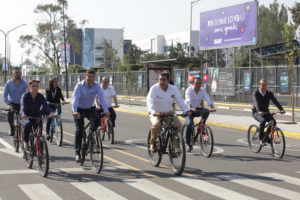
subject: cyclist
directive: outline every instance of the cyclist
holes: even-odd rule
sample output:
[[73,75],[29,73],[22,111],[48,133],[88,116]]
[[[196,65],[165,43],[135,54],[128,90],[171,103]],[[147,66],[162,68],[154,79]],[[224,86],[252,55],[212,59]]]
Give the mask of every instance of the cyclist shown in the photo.
[[208,105],[209,107],[210,105],[211,110],[215,111],[215,109],[213,103],[204,88],[201,88],[202,84],[202,82],[201,78],[197,77],[193,79],[193,85],[188,88],[187,89],[185,95],[186,99],[186,103],[189,109],[189,110],[194,111],[191,116],[187,116],[186,119],[187,128],[186,131],[186,143],[188,147],[188,151],[190,152],[193,148],[193,147],[190,143],[190,136],[192,131],[193,121],[194,117],[197,117],[202,116],[202,124],[204,125],[209,115],[209,110],[201,107],[201,102],[204,98],[205,99]]
[[9,135],[12,136],[14,135],[14,123],[13,125],[14,117],[14,110],[20,110],[20,103],[22,95],[27,91],[27,86],[26,81],[25,81],[21,79],[22,75],[21,71],[19,67],[15,67],[17,68],[14,68],[12,73],[13,79],[9,81],[5,84],[5,86],[3,94],[3,98],[5,102],[8,106],[9,111],[8,114],[8,122],[10,126]]
[[[65,101],[61,90],[59,86],[58,88],[58,83],[57,78],[54,78],[49,81],[48,87],[46,90],[46,99],[49,106],[55,114],[55,110],[59,116],[61,113],[61,106],[59,105],[53,105],[55,102],[55,104],[59,104],[61,99],[63,104],[67,102]],[[46,128],[47,140],[51,139],[50,138],[49,132],[50,130],[50,125],[52,122],[53,118],[48,118],[47,121]],[[54,131],[54,129],[51,130]]]
[[[46,100],[42,94],[38,92],[39,88],[39,82],[41,81],[35,80],[30,80],[28,84],[28,86],[29,92],[24,94],[22,97],[21,102],[21,112],[20,112],[22,119],[27,120],[27,117],[33,117],[37,118],[42,116],[41,106],[43,106],[43,109],[48,116],[49,117],[54,117],[54,113],[51,110],[46,101]],[[27,149],[29,148],[28,144],[30,131],[31,131],[32,127],[36,121],[36,119],[30,119],[27,123],[23,124],[24,128],[24,148]],[[39,126],[39,133],[42,134],[42,121],[40,121]]]
[[106,102],[105,101],[103,91],[100,86],[99,83],[95,82],[95,72],[91,70],[88,70],[85,75],[85,79],[76,85],[74,90],[73,97],[72,96],[73,102],[72,109],[76,126],[75,141],[75,153],[76,155],[75,160],[77,163],[81,162],[80,151],[81,150],[82,138],[84,122],[84,118],[81,117],[81,115],[86,115],[91,122],[91,126],[90,131],[92,132],[96,130],[100,124],[100,120],[99,116],[96,111],[94,104],[94,100],[97,94],[101,105],[103,109],[106,114],[106,117],[109,117],[109,114]]
[[267,81],[262,79],[259,83],[259,87],[258,90],[254,91],[253,96],[253,102],[254,100],[252,112],[254,118],[259,122],[260,122],[259,129],[259,142],[261,146],[263,143],[264,132],[264,128],[266,123],[272,120],[272,116],[269,112],[269,104],[271,99],[272,101],[281,112],[284,115],[285,111],[273,94],[274,93],[268,90],[267,89]]
[[[105,100],[108,107],[108,109],[110,113],[110,117],[112,121],[112,126],[115,127],[116,114],[112,106],[112,98],[114,101],[115,107],[119,107],[117,98],[115,90],[116,89],[112,88],[114,87],[109,85],[109,80],[107,77],[103,77],[101,83],[101,87],[103,91]],[[97,97],[95,100],[96,108],[102,112],[102,110],[100,107],[99,102]]]
[[[155,153],[156,149],[156,139],[159,132],[161,128],[160,124],[160,120],[163,120],[167,125],[170,121],[166,118],[160,118],[160,114],[169,114],[173,113],[173,109],[172,105],[175,100],[182,110],[188,114],[189,114],[187,105],[185,104],[177,87],[169,84],[170,75],[164,72],[159,75],[159,80],[156,84],[151,87],[147,96],[147,105],[150,119],[151,123],[151,133],[150,150]],[[174,120],[175,127],[177,127],[179,132],[182,133],[182,125],[176,116]]]

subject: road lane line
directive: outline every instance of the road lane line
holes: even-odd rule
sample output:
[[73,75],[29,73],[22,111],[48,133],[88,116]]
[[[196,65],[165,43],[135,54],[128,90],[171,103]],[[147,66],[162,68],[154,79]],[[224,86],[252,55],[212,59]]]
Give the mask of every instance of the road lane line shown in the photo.
[[127,199],[123,197],[117,193],[95,182],[71,182],[72,185],[83,192],[84,193],[91,197],[95,199],[108,200],[114,199],[115,200],[123,200]]
[[0,170],[0,175],[8,175],[23,174],[32,174],[39,173],[39,171],[35,170],[26,169],[24,170]]
[[170,178],[170,179],[178,182],[193,188],[217,197],[223,199],[230,200],[234,199],[245,200],[255,200],[255,198],[236,192],[222,187],[220,186],[209,183],[209,182],[194,178],[186,177],[177,177],[175,178]]
[[0,143],[4,146],[9,149],[9,148],[12,149],[13,147],[8,143],[1,138],[0,139]]
[[[258,173],[258,175],[259,175],[267,177],[274,179],[277,179],[281,181],[285,181],[284,182],[300,186],[300,179],[284,175],[276,173]],[[278,180],[276,180],[274,180],[276,181]]]
[[295,192],[290,190],[275,186],[265,183],[241,176],[232,174],[233,175],[224,175],[216,176],[223,179],[248,187],[267,193],[274,195],[280,196],[280,197],[289,199],[298,200],[300,199],[300,193]]
[[191,198],[189,198],[176,192],[161,186],[148,180],[144,179],[126,179],[121,181],[141,191],[154,197],[158,199],[171,200],[177,199],[184,200],[191,200]]
[[11,155],[21,158],[22,158],[22,157],[21,153],[18,153],[13,150],[15,149],[5,148],[0,148],[0,152],[1,152]]
[[42,200],[40,199],[47,200],[62,200],[62,198],[57,195],[50,189],[45,185],[43,184],[21,184],[19,185],[18,185],[21,189],[29,198],[29,199],[34,200]]

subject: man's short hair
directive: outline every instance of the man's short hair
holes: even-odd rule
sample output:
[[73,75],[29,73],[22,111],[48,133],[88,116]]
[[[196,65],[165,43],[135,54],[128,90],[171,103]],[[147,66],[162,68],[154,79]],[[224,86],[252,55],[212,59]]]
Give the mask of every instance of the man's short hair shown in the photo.
[[15,67],[14,66],[13,71],[17,70],[21,70],[21,68],[19,67]]
[[198,80],[202,81],[203,80],[199,77],[195,77],[193,80],[193,82],[194,84],[196,80]]
[[104,80],[108,80],[109,82],[109,78],[107,77],[103,77],[101,80],[102,83]]
[[93,70],[87,70],[85,74],[87,76],[89,74],[95,74],[95,71]]
[[38,80],[32,79],[34,80],[30,80],[28,83],[28,85],[30,85],[34,82],[37,82],[39,85],[40,81]]
[[159,74],[159,76],[163,76],[167,77],[168,80],[170,80],[170,74],[166,72],[163,72]]
[[264,82],[266,82],[268,84],[267,80],[263,79],[262,78],[259,82],[259,86],[260,85]]

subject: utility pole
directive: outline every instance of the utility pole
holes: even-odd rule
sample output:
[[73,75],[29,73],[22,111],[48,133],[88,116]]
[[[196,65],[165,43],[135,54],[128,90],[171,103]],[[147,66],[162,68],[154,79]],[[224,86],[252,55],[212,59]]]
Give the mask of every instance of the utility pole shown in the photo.
[[63,0],[63,11],[62,9],[63,17],[63,30],[64,46],[64,54],[65,60],[64,58],[65,64],[65,75],[66,83],[65,81],[66,87],[66,97],[69,98],[68,83],[68,72],[67,65],[68,59],[67,61],[66,42],[66,37],[65,22],[65,12],[64,14],[65,6],[65,0]]

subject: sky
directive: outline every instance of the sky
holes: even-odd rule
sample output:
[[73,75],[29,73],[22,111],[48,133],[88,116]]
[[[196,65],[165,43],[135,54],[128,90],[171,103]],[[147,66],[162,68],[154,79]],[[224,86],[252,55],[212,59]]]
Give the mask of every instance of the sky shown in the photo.
[[[190,20],[191,0],[68,0],[69,7],[66,13],[77,23],[84,19],[89,22],[84,28],[124,28],[124,39],[145,39],[153,35],[166,34],[186,31],[190,29]],[[6,32],[21,24],[26,24],[9,33],[8,38],[7,36],[10,49],[10,59],[13,65],[18,65],[28,57],[17,41],[20,35],[35,34],[36,25],[39,18],[33,11],[35,7],[39,4],[55,3],[57,0],[0,0],[1,5],[0,18],[0,30]],[[200,24],[200,12],[216,9],[250,1],[252,0],[200,0],[193,8],[193,12],[192,24],[193,30],[199,30]],[[295,2],[299,2],[300,0],[278,0],[279,3],[289,7],[293,6]],[[0,34],[0,54],[4,58],[4,34]],[[268,6],[274,0],[260,0],[258,4]],[[33,59],[33,54],[29,58]]]

